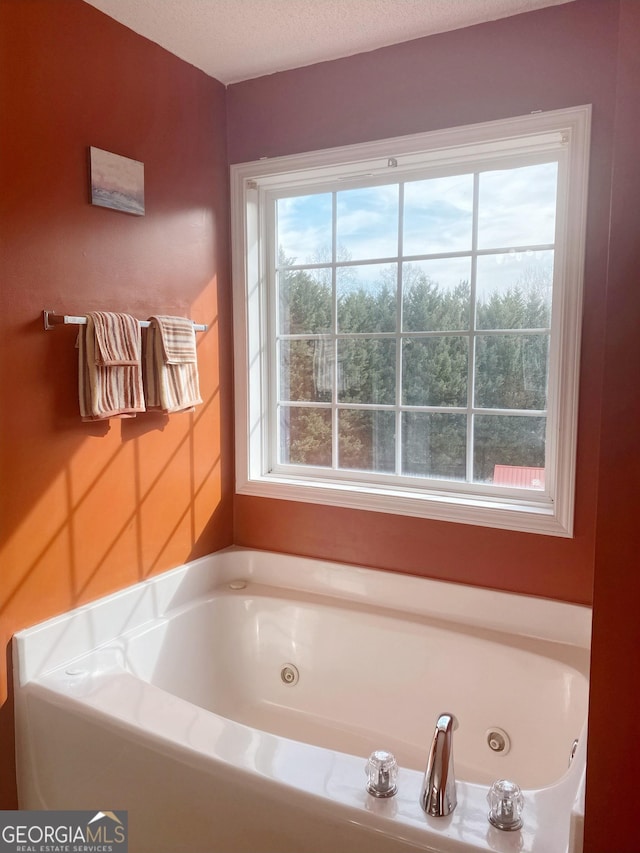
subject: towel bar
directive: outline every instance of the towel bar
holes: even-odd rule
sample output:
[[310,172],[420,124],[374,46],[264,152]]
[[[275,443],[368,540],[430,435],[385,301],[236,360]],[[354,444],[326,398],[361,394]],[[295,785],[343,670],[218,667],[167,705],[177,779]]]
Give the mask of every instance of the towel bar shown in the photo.
[[[54,311],[43,310],[43,322],[45,331],[51,330],[57,325],[86,325],[86,316],[62,315],[57,315]],[[194,331],[205,331],[209,328],[207,324],[198,324],[194,323]],[[151,324],[146,320],[139,321],[141,327],[147,327]]]

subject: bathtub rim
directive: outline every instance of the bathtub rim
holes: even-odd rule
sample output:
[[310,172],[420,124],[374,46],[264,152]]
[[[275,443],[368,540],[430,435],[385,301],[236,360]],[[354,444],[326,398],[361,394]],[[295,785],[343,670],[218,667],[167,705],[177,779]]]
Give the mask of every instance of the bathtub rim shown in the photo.
[[63,664],[155,619],[167,616],[179,606],[212,593],[236,579],[263,584],[267,586],[373,605],[389,610],[429,616],[474,627],[577,647],[589,652],[591,636],[591,608],[582,605],[406,574],[398,572],[236,546],[229,547],[144,580],[14,633],[14,679],[17,688],[56,669]]

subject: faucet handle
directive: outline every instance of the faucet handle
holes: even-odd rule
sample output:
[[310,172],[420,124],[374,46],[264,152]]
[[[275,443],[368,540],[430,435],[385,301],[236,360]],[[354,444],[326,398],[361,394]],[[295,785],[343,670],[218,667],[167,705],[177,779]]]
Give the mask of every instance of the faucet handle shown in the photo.
[[488,818],[491,824],[501,830],[511,831],[520,829],[523,825],[523,821],[521,815],[524,803],[524,799],[520,787],[512,781],[503,779],[495,782],[487,795],[487,799],[490,809]]
[[376,750],[371,754],[365,768],[368,778],[367,791],[374,796],[380,798],[392,797],[397,791],[397,787],[395,781],[397,777],[398,769],[397,761],[392,753],[382,750]]

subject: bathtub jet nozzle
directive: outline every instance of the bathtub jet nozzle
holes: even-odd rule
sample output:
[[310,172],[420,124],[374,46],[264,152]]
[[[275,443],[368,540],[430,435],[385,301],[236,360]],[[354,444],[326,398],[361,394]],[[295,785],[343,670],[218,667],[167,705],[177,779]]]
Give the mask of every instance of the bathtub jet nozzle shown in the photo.
[[450,815],[454,810],[457,804],[453,757],[453,732],[458,726],[456,718],[451,714],[446,713],[439,716],[435,728],[420,796],[420,804],[424,812],[431,816],[438,817]]

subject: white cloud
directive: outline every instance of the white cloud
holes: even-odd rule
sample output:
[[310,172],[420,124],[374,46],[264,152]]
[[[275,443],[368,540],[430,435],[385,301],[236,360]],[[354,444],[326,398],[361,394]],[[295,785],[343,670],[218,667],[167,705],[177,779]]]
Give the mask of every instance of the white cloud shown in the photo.
[[557,163],[548,163],[515,169],[482,173],[480,177],[479,212],[479,248],[489,248],[534,245],[554,242],[557,170]]

